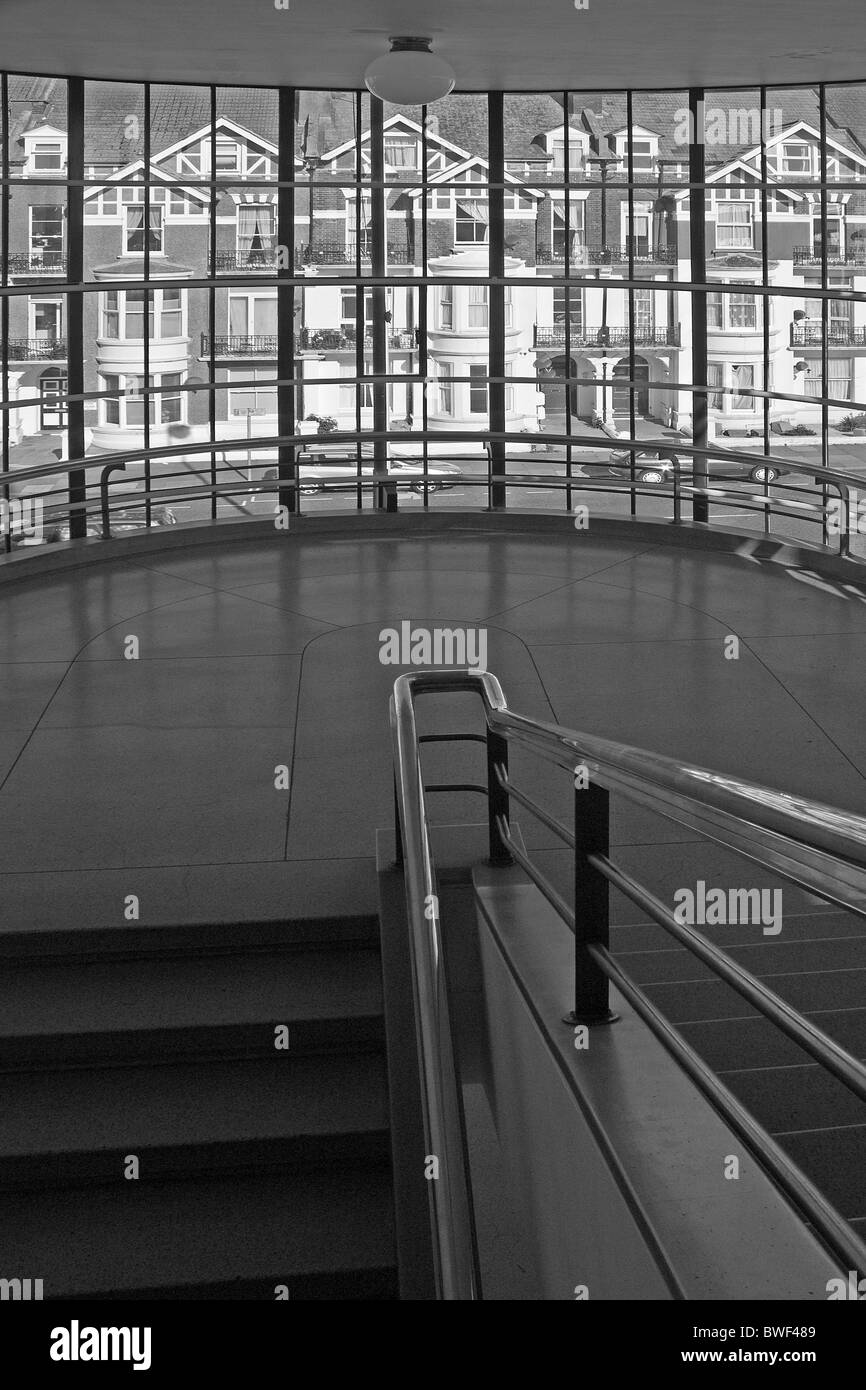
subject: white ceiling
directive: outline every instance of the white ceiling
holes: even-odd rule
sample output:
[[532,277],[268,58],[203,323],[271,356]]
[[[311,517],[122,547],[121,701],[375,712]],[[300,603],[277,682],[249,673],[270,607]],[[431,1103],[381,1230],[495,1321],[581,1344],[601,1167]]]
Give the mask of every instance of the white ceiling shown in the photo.
[[588,0],[589,9],[576,10],[573,0],[288,0],[289,10],[276,10],[274,0],[0,0],[0,66],[12,70],[102,77],[331,87],[360,86],[365,65],[386,47],[389,34],[433,36],[436,49],[457,69],[458,88],[530,90],[764,83],[838,81],[866,77],[866,9],[862,0]]

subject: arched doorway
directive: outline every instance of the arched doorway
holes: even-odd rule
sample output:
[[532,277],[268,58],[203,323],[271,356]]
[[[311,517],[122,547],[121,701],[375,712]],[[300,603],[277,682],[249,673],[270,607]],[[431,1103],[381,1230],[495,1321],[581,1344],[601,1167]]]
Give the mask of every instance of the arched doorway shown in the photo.
[[630,415],[629,381],[634,380],[634,398],[636,415],[645,416],[649,414],[649,363],[644,357],[637,355],[634,360],[634,376],[631,376],[629,358],[624,358],[617,362],[612,371],[612,404],[614,414]]
[[550,376],[556,378],[556,384],[547,384],[542,377],[542,386],[547,396],[549,392],[548,413],[565,411],[566,389],[569,394],[569,406],[573,418],[585,413],[586,405],[581,399],[581,388],[577,385],[566,385],[567,380],[572,380],[592,374],[585,364],[581,365],[574,356],[566,357],[563,353],[550,358],[548,369]]

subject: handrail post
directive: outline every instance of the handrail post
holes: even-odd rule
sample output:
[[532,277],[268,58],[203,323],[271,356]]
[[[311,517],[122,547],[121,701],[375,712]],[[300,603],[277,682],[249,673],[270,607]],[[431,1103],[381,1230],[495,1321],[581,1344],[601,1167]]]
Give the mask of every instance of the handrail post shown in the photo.
[[490,865],[503,866],[513,864],[513,859],[502,838],[499,827],[499,818],[509,821],[509,799],[507,790],[500,784],[496,767],[500,767],[506,776],[508,771],[508,747],[506,739],[488,728],[486,745],[487,759],[489,838]]
[[609,888],[606,878],[588,862],[591,855],[607,856],[609,852],[609,793],[604,787],[589,783],[576,787],[574,823],[575,840],[574,878],[575,964],[575,1003],[573,1012],[565,1021],[571,1024],[594,1025],[613,1022],[618,1017],[609,1008],[609,981],[587,949],[592,943],[609,948]]
[[103,539],[111,539],[109,500],[108,495],[108,486],[110,475],[116,471],[126,471],[126,462],[107,464],[101,471],[100,480],[101,510]]
[[397,780],[395,771],[393,782],[394,812],[395,818],[395,863],[397,867],[402,868],[404,863],[404,854]]

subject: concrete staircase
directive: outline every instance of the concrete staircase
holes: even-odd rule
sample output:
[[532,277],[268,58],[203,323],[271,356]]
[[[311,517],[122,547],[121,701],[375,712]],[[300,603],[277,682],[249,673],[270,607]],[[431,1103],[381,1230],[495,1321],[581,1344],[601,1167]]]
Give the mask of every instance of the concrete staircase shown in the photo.
[[[229,926],[129,930],[108,945],[106,932],[9,935],[3,939],[0,983],[0,1276],[43,1279],[45,1298],[389,1299],[398,1296],[378,920],[365,916]],[[275,1048],[275,1029],[288,1027],[288,1050]]]
[[[714,977],[711,971],[657,926],[624,924],[611,927],[611,945],[617,958],[696,1050],[846,1218],[866,1237],[866,1106],[754,1010],[740,995]],[[696,928],[858,1058],[866,1059],[866,923],[852,915],[828,908],[786,916],[780,935],[765,937],[760,926],[704,926]]]

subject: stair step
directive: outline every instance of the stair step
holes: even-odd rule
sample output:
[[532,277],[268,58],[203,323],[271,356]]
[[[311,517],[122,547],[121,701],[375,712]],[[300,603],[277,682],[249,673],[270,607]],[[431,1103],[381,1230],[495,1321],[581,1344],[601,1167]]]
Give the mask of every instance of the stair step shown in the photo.
[[[822,974],[832,976],[834,972],[866,969],[866,937],[827,941],[787,941],[782,936],[746,945],[729,945],[723,941],[719,943],[732,960],[760,979],[767,981],[773,976],[791,976],[807,974],[814,980]],[[615,950],[617,959],[636,982],[643,985],[668,983],[674,984],[717,979],[715,972],[687,949],[672,945],[661,949],[629,951]],[[779,993],[778,981],[770,986]]]
[[[845,912],[828,910],[807,914],[783,915],[782,930],[777,937],[766,937],[760,925],[743,924],[727,925],[701,925],[695,929],[716,945],[728,949],[754,944],[790,943],[799,941],[834,942],[826,949],[835,950],[836,941],[866,941],[866,920]],[[674,947],[677,943],[673,937],[654,923],[611,925],[611,947],[615,954],[630,951],[652,951]]]
[[150,1185],[143,1179],[61,1191],[0,1194],[0,1224],[5,1268],[33,1271],[31,1278],[43,1278],[45,1299],[84,1298],[210,1297],[275,1299],[275,1285],[287,1284],[291,1297],[305,1296],[304,1287],[318,1289],[317,1297],[359,1297],[371,1288],[396,1287],[391,1182],[387,1165],[368,1165],[361,1171],[355,1168],[199,1181],[181,1180]]
[[[770,1022],[753,1014],[747,1017],[749,1007],[744,1000],[739,1000],[741,1016],[682,1023],[680,1028],[684,1037],[715,1070],[726,1070],[760,1066],[775,1067],[801,1064],[809,1060],[808,1056]],[[817,1026],[858,1059],[866,1060],[866,1008],[815,1011],[808,1015]]]
[[384,1162],[389,1154],[386,1064],[382,1055],[365,1053],[287,1056],[272,1059],[5,1074],[0,1077],[0,1188],[109,1182],[122,1174],[125,1156],[136,1154],[144,1181],[184,1175],[197,1176],[269,1166],[356,1165],[363,1159]]
[[374,945],[378,942],[378,922],[375,916],[353,916],[212,923],[183,923],[150,925],[139,923],[123,923],[109,927],[79,927],[60,930],[48,927],[39,929],[7,930],[0,931],[0,960],[81,961],[131,958],[140,959],[241,952],[315,946]]
[[773,1133],[862,1123],[866,1117],[864,1105],[854,1093],[816,1063],[782,1067],[761,1067],[756,1060],[751,1069],[720,1072],[721,1079],[752,1112],[760,1115],[762,1123]]
[[8,962],[0,973],[0,1069],[177,1059],[195,1054],[274,1056],[274,1026],[288,1024],[290,1050],[381,1045],[383,1034],[380,953],[371,947],[348,947],[168,959],[72,963]]
[[779,1136],[779,1143],[813,1180],[836,1210],[848,1219],[859,1219],[866,1216],[866,1196],[864,1192],[864,1173],[866,1169],[866,1123],[855,1126],[806,1131]]
[[[866,986],[866,969],[843,969],[813,972],[763,974],[763,983],[776,994],[802,1012],[812,1013],[826,1010],[857,1009],[862,1003]],[[704,981],[661,983],[646,986],[647,993],[672,1021],[678,1024],[695,1022],[706,1019],[741,1018],[757,1011],[739,995],[716,978]]]

